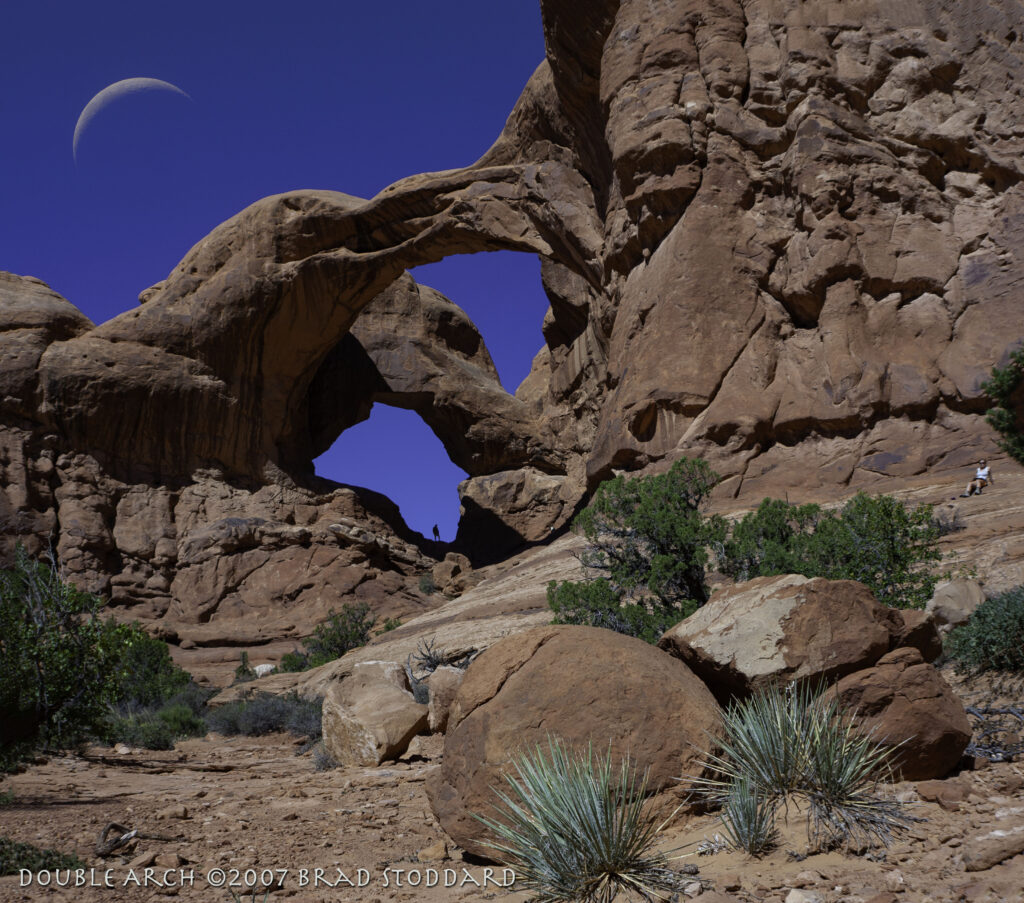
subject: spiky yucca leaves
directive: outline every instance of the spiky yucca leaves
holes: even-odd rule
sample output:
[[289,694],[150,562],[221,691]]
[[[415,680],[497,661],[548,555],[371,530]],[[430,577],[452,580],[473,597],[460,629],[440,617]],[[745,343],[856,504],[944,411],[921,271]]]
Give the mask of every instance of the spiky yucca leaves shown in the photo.
[[723,806],[721,818],[726,839],[732,848],[742,850],[753,856],[761,855],[776,846],[778,839],[776,824],[776,807],[744,776],[733,784]]
[[[758,825],[765,824],[778,808],[792,800],[807,804],[809,837],[816,847],[880,842],[887,845],[894,836],[915,821],[897,801],[881,799],[876,792],[880,781],[891,776],[892,749],[881,746],[870,733],[864,737],[855,731],[851,714],[843,711],[836,699],[825,699],[811,686],[804,683],[763,689],[744,702],[730,706],[724,714],[725,739],[721,741],[722,755],[710,755],[707,765],[718,776],[695,781],[696,790],[744,817],[751,826],[747,833],[756,838]],[[753,798],[766,811],[759,817],[748,811]],[[756,851],[743,844],[737,843],[739,847],[755,855]]]
[[662,826],[643,807],[648,776],[624,759],[617,771],[613,769],[611,751],[597,756],[590,745],[581,753],[571,753],[561,741],[549,738],[546,751],[541,745],[518,756],[513,763],[516,775],[506,775],[508,791],[494,790],[502,805],[495,805],[496,818],[476,816],[498,839],[488,843],[515,869],[518,884],[536,893],[536,902],[580,901],[584,903],[609,903],[623,893],[628,898],[652,901],[669,899],[669,894],[683,888],[683,878],[668,867],[668,856],[653,849]]
[[919,819],[910,815],[898,800],[881,798],[877,792],[880,781],[893,778],[892,760],[899,747],[888,748],[874,741],[873,732],[861,736],[855,731],[852,717],[833,699],[812,701],[820,726],[808,750],[807,787],[800,790],[810,805],[810,833],[818,844],[874,845],[878,841],[887,847],[894,836]]

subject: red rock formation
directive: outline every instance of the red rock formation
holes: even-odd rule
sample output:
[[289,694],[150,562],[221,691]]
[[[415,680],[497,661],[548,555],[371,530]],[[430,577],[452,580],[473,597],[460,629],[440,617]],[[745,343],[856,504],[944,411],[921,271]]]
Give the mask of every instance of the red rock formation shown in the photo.
[[[264,517],[266,496],[300,494],[271,511],[270,520],[285,527],[317,523],[327,504],[322,487],[302,488],[313,456],[379,399],[419,410],[472,477],[460,488],[466,513],[459,541],[476,557],[547,536],[612,469],[653,466],[683,454],[703,454],[726,478],[720,492],[750,498],[784,490],[814,498],[940,467],[959,467],[993,448],[979,385],[1019,335],[1024,252],[1020,82],[1024,9],[1016,2],[916,0],[908,4],[713,0],[652,4],[638,0],[543,0],[546,53],[492,149],[472,167],[404,179],[368,201],[335,192],[306,191],[262,199],[213,231],[134,309],[95,328],[37,283],[6,278],[1,333],[33,329],[30,347],[4,368],[2,401],[4,486],[0,509],[6,535],[40,538],[52,528],[71,571],[88,584],[172,613],[182,604],[210,619],[245,578],[228,566],[201,598],[179,597],[169,580],[190,531],[216,526],[202,504],[177,512],[183,498],[247,494],[241,517]],[[452,254],[504,248],[540,255],[551,308],[533,370],[514,399],[501,392],[470,324],[442,299],[402,277],[404,269]],[[390,365],[398,354],[415,363],[407,377]],[[333,388],[341,373],[355,380],[341,394]]]

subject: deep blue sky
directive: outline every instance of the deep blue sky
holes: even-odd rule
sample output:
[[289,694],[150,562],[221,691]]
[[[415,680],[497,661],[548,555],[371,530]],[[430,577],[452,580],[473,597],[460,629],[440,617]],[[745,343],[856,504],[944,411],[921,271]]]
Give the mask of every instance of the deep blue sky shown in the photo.
[[[262,196],[293,189],[325,187],[367,197],[407,174],[469,165],[490,146],[544,51],[537,0],[384,0],[380,2],[178,2],[172,3],[11,1],[0,15],[4,39],[0,65],[0,269],[42,278],[98,323],[134,306],[140,290],[164,278],[186,251],[219,223]],[[445,539],[452,539],[459,511],[455,487],[464,474],[448,462],[441,445],[414,414],[377,407],[368,422],[349,430],[317,464],[320,474],[385,492],[398,503],[411,526],[427,534],[436,520]],[[506,253],[451,258],[413,273],[418,279],[443,291],[468,311],[485,337],[506,388],[513,392],[542,343],[540,326],[545,307],[536,258]],[[177,84],[192,100],[161,91],[119,99],[98,114],[80,140],[77,167],[71,153],[74,124],[89,99],[112,82],[141,75]]]

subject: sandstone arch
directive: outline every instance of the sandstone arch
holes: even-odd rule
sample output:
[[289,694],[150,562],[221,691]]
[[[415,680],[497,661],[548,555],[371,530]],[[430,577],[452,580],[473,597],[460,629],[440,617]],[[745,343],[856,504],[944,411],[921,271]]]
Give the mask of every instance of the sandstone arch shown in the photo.
[[[328,515],[299,485],[312,455],[372,397],[384,395],[420,411],[473,476],[461,490],[466,510],[509,530],[508,542],[543,538],[598,481],[616,469],[653,467],[682,454],[703,454],[727,478],[721,491],[750,499],[795,488],[808,499],[965,463],[993,449],[980,384],[1024,322],[1024,141],[1019,128],[1024,50],[1024,7],[1016,0],[914,0],[910,3],[698,0],[653,5],[645,0],[542,0],[547,52],[492,149],[472,167],[404,179],[369,201],[327,191],[300,191],[258,201],[204,238],[138,308],[95,328],[53,311],[2,399],[4,494],[0,511],[9,535],[36,536],[46,523],[55,525],[78,573],[164,612],[185,597],[169,583],[194,534],[250,552],[262,543],[321,543],[257,524],[212,528],[228,511],[297,526]],[[360,313],[413,292],[402,271],[450,254],[492,249],[538,253],[552,309],[544,324],[545,346],[515,398],[491,391],[481,369],[478,395],[451,388],[434,356],[475,359],[443,337],[421,360],[423,383],[399,385],[395,373],[360,371]],[[409,543],[382,502],[343,504]],[[203,609],[230,608],[250,578],[233,574],[231,588]],[[331,378],[370,379],[347,399],[332,398]],[[130,540],[122,522],[139,523],[150,516],[145,542]],[[233,501],[195,502],[197,485]],[[0,336],[22,335],[16,316]],[[421,311],[440,303],[420,293]]]

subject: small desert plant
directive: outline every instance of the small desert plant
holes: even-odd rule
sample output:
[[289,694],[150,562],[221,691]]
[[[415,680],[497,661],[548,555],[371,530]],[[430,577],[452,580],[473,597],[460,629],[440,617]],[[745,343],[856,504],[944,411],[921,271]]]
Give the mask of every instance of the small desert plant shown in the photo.
[[248,682],[256,679],[256,674],[250,665],[247,651],[242,651],[240,657],[240,664],[235,670],[235,683]]
[[599,627],[642,639],[652,644],[656,643],[664,633],[681,619],[687,611],[641,602],[624,602],[607,578],[600,577],[587,581],[549,582],[547,594],[548,603],[554,615],[552,623]]
[[418,585],[421,592],[426,595],[431,595],[437,592],[437,587],[434,578],[431,574],[424,574],[419,579]]
[[[725,825],[732,841],[753,855],[765,849],[759,841],[780,805],[787,806],[791,801],[808,807],[808,837],[818,848],[880,842],[884,845],[916,819],[906,813],[900,803],[877,796],[879,780],[891,776],[891,758],[894,751],[855,731],[852,715],[844,711],[834,698],[825,698],[805,683],[762,689],[744,702],[731,705],[724,714],[725,738],[721,741],[722,755],[711,755],[707,764],[718,775],[696,781],[697,790],[723,805],[730,822]],[[757,841],[748,847],[742,842],[746,836]]]
[[984,601],[965,624],[953,630],[947,638],[946,647],[948,654],[966,669],[975,672],[993,671],[1024,672],[1024,586],[1020,586]]
[[278,665],[278,671],[286,673],[293,672],[301,672],[306,670],[310,667],[309,663],[310,659],[308,654],[296,648],[289,652],[283,655]]
[[747,777],[741,777],[732,786],[722,808],[721,820],[728,845],[734,849],[743,850],[754,857],[769,851],[776,846],[778,839],[776,824],[776,808]]
[[425,705],[429,703],[429,687],[426,681],[426,677],[417,677],[412,666],[412,657],[410,654],[405,664],[405,670],[414,700],[421,705]]
[[338,767],[338,763],[336,761],[326,749],[321,742],[316,745],[313,750],[313,761],[315,771],[320,772],[334,769]]
[[74,869],[87,867],[74,854],[66,854],[50,849],[43,849],[27,844],[17,842],[5,837],[0,837],[0,876],[17,874],[20,869],[26,869],[33,872],[57,869]]
[[370,614],[370,607],[367,603],[344,604],[340,612],[330,611],[327,620],[316,628],[313,635],[304,640],[310,667],[316,667],[339,658],[350,650],[365,645],[370,639],[370,633],[377,619]]
[[506,775],[507,792],[494,788],[501,805],[495,807],[496,818],[476,816],[492,833],[495,839],[488,842],[516,871],[517,883],[536,893],[536,901],[581,901],[585,903],[609,903],[621,893],[633,892],[648,900],[682,889],[682,877],[668,867],[668,856],[653,849],[662,826],[643,806],[648,777],[624,759],[618,769],[613,768],[611,752],[596,756],[590,746],[582,753],[571,753],[561,741],[549,739],[546,751],[541,745],[514,758],[515,775]]
[[450,654],[443,648],[436,648],[433,638],[419,641],[416,652],[407,657],[405,668],[411,690],[416,701],[425,705],[429,700],[429,689],[426,683],[426,678],[440,667],[447,666],[465,670],[477,652],[471,651],[460,657]]
[[437,668],[447,664],[447,656],[443,648],[439,649],[435,647],[433,639],[425,639],[418,642],[417,651],[412,658],[422,672],[433,673]]
[[109,742],[122,742],[129,745],[155,750],[172,750],[176,740],[187,737],[204,736],[207,732],[206,722],[186,703],[178,702],[155,709],[146,709],[117,716],[112,721],[106,735]]
[[322,714],[323,698],[308,699],[296,696],[287,696],[291,710],[285,721],[285,729],[297,737],[306,737],[312,739],[320,738],[322,734]]
[[318,737],[321,729],[320,714],[322,710],[322,699],[310,701],[300,698],[295,693],[285,696],[276,696],[262,693],[249,698],[228,703],[213,709],[206,715],[206,722],[210,730],[226,735],[258,736],[279,731],[288,731],[298,736]]
[[1002,437],[999,446],[1019,463],[1024,464],[1024,389],[1024,347],[1019,347],[1010,354],[1006,367],[993,369],[989,380],[982,383],[981,388],[996,404],[986,412],[986,420]]
[[472,652],[459,658],[457,654],[450,653],[442,647],[435,647],[433,638],[421,640],[418,644],[416,653],[412,655],[411,661],[421,673],[430,674],[443,666],[447,666],[466,669],[473,656]]

